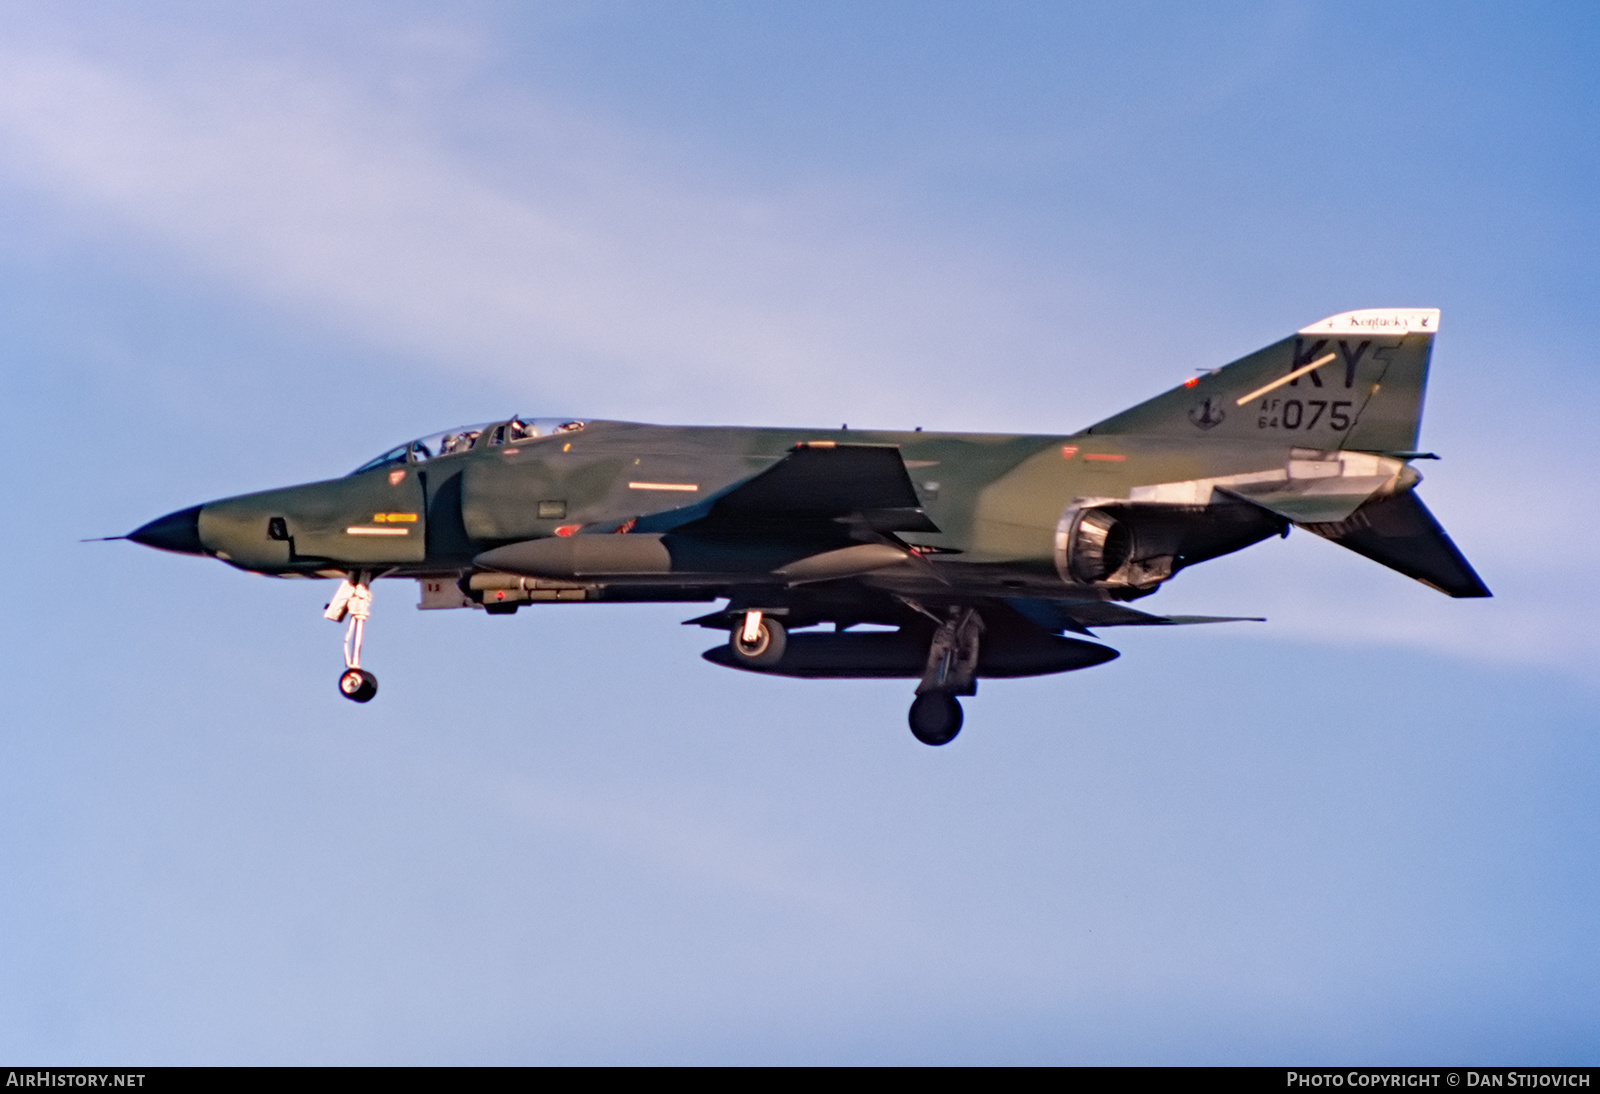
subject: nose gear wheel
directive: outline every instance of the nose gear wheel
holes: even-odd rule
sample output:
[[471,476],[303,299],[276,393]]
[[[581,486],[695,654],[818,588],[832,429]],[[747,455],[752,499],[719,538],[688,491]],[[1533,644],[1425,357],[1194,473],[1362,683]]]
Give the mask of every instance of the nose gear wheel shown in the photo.
[[376,677],[369,672],[356,668],[346,669],[339,679],[339,690],[344,697],[358,703],[368,702],[376,695],[378,686]]

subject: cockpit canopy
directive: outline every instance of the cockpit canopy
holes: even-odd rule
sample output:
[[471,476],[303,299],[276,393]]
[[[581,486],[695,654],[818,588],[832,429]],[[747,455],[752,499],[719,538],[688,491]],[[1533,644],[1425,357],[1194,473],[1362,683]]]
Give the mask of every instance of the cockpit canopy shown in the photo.
[[387,466],[421,462],[468,451],[482,443],[492,446],[517,443],[584,430],[587,423],[581,420],[566,418],[533,418],[517,417],[508,421],[465,426],[443,431],[399,445],[357,468],[352,475]]

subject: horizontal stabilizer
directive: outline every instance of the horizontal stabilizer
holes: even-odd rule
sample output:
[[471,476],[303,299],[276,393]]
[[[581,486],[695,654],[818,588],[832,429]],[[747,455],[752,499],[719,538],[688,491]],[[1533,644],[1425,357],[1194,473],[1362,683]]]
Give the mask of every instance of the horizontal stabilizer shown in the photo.
[[1459,598],[1488,597],[1493,595],[1415,492],[1409,490],[1367,502],[1345,519],[1334,523],[1308,523],[1300,525],[1310,531],[1448,595]]

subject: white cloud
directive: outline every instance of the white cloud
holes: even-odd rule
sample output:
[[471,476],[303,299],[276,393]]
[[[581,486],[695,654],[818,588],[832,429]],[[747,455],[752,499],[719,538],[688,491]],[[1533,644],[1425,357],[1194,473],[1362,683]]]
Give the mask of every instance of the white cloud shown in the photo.
[[[456,112],[491,111],[510,142],[499,156],[469,157],[430,131],[439,103],[419,108],[415,94],[381,95],[360,80],[329,77],[304,64],[216,54],[155,73],[86,53],[12,44],[0,50],[0,137],[11,182],[46,193],[67,209],[90,211],[242,289],[425,361],[516,378],[536,391],[557,374],[574,397],[605,395],[609,405],[728,410],[749,402],[805,418],[848,403],[894,409],[922,401],[904,382],[914,373],[935,390],[956,364],[993,353],[991,331],[1018,325],[998,295],[958,272],[969,264],[948,253],[944,270],[900,241],[861,238],[816,194],[767,195],[720,191],[599,125],[527,96],[453,102]],[[428,51],[426,64],[470,64],[470,46],[452,38],[452,49]]]

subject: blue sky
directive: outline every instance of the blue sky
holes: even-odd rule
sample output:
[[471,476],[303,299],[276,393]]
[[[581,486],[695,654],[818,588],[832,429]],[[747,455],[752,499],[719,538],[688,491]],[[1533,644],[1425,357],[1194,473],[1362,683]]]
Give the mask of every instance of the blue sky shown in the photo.
[[[1595,440],[1600,17],[1587,5],[585,5],[14,4],[0,25],[0,429],[12,474],[0,761],[0,1045],[11,1058],[55,1062],[1596,1062],[1598,907]],[[514,412],[658,420],[1068,432],[1331,313],[1369,305],[1443,308],[1422,443],[1440,454],[1420,490],[1498,596],[1455,603],[1310,536],[1295,535],[1186,573],[1152,603],[1160,610],[1268,615],[1267,625],[1106,636],[1124,657],[1091,673],[984,685],[956,744],[926,750],[904,730],[904,684],[746,679],[699,661],[709,639],[670,607],[554,607],[506,618],[415,611],[409,587],[379,585],[369,654],[384,694],[361,710],[335,696],[339,629],[319,619],[326,590],[81,537],[111,534],[208,498],[338,474],[407,436]]]

